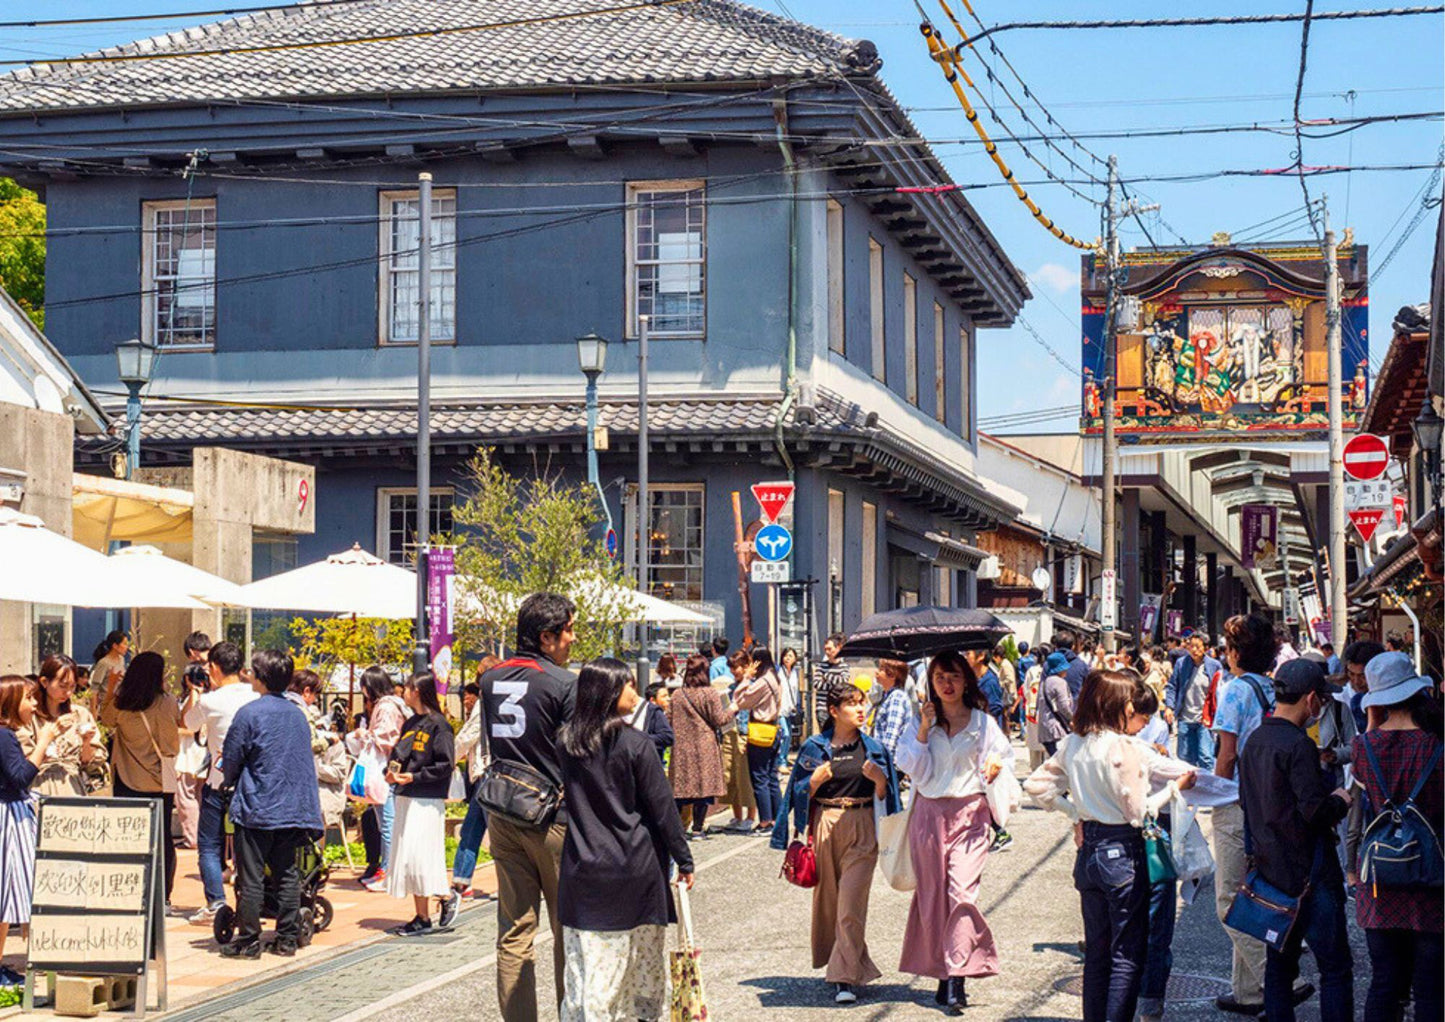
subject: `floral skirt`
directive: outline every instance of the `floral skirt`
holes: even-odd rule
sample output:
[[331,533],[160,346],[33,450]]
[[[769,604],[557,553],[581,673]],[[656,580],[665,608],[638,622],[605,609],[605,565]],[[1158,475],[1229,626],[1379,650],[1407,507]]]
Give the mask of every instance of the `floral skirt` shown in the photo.
[[563,927],[563,943],[565,958],[565,994],[560,1012],[561,1022],[631,1022],[660,1020],[667,1007],[667,985],[664,956],[666,927],[659,925],[642,925],[630,930],[602,932]]

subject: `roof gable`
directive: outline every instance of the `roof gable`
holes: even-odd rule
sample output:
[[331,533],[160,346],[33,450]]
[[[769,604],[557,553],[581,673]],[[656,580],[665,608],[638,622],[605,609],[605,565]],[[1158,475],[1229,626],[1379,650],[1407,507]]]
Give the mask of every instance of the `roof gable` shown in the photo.
[[877,59],[874,48],[728,0],[335,0],[329,3],[303,3],[174,32],[86,55],[104,60],[38,64],[0,77],[0,110],[75,109],[120,105],[192,104],[215,101],[665,82],[741,81],[820,76],[871,70]]

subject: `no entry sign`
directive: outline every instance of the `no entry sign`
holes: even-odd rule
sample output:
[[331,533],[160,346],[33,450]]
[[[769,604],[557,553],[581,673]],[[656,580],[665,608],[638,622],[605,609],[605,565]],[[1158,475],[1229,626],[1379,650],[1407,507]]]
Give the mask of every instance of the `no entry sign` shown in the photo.
[[1344,473],[1354,479],[1364,481],[1373,480],[1384,474],[1389,462],[1389,452],[1387,444],[1381,437],[1371,434],[1358,434],[1350,439],[1345,445],[1343,451],[1343,463]]
[[1361,508],[1348,511],[1348,515],[1362,538],[1362,540],[1368,543],[1386,512],[1386,508]]

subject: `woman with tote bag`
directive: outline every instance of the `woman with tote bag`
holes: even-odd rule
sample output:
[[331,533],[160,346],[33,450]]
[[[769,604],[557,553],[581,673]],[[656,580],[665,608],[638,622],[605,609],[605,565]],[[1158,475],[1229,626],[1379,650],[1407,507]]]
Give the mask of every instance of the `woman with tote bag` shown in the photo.
[[900,970],[937,979],[936,1003],[959,1015],[967,1005],[965,979],[997,975],[998,957],[993,935],[977,903],[982,870],[989,852],[994,818],[987,793],[1002,773],[1012,773],[1015,752],[994,718],[988,714],[986,701],[968,661],[953,652],[935,656],[928,668],[929,696],[922,706],[920,725],[904,733],[898,748],[898,767],[914,779],[914,799],[908,831],[910,856],[917,882],[905,931]]

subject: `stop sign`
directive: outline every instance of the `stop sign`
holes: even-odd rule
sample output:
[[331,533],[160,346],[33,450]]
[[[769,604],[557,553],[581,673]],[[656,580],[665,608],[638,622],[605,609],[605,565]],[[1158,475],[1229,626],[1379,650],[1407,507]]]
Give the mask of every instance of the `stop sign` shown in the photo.
[[1384,474],[1389,462],[1389,451],[1385,441],[1381,437],[1371,434],[1358,434],[1350,439],[1345,445],[1343,451],[1343,467],[1346,474],[1355,480],[1366,481],[1378,478]]

